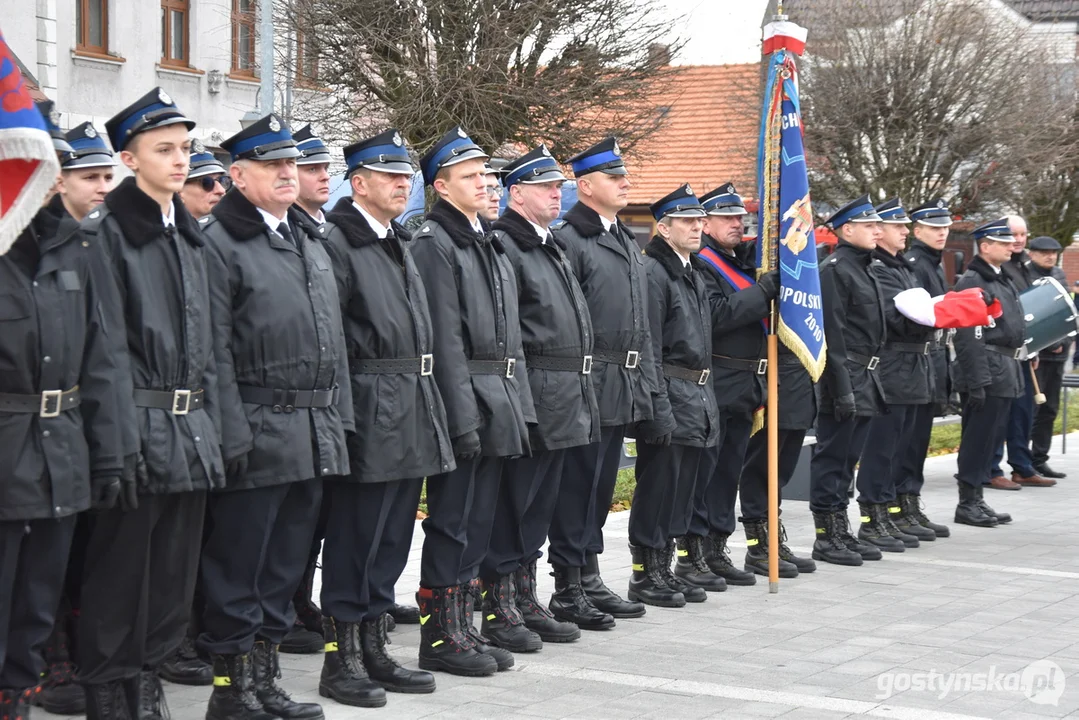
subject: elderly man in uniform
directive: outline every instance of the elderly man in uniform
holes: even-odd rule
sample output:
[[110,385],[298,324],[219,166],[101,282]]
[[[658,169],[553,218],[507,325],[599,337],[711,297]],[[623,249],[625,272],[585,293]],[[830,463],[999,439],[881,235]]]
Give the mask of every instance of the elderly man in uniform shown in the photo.
[[210,499],[211,530],[203,551],[201,571],[206,602],[200,648],[211,655],[215,679],[207,711],[208,720],[264,719],[267,715],[298,720],[323,717],[318,704],[294,702],[277,684],[280,671],[277,648],[294,624],[290,601],[301,581],[319,512],[323,479],[346,474],[349,468],[344,434],[355,430],[337,289],[330,260],[320,241],[293,206],[297,196],[296,144],[282,121],[271,113],[221,144],[233,157],[229,172],[235,186],[202,224],[213,252],[211,295],[216,355],[221,375],[230,379],[230,391],[221,395],[223,453],[227,463],[227,486]]
[[839,238],[836,250],[821,266],[820,276],[827,345],[827,364],[819,385],[819,411],[816,440],[811,461],[811,507],[817,532],[812,557],[832,564],[859,566],[865,560],[878,560],[882,557],[877,545],[862,539],[881,540],[887,533],[878,515],[863,515],[857,539],[850,533],[847,495],[869,428],[870,420],[884,409],[885,399],[878,372],[879,354],[885,339],[885,313],[879,283],[871,266],[874,262],[872,253],[881,237],[880,217],[866,195],[841,207],[826,222]]
[[578,183],[578,201],[554,228],[555,237],[560,240],[589,305],[594,334],[593,369],[601,426],[600,441],[568,450],[550,535],[549,559],[555,573],[555,592],[548,606],[557,618],[583,627],[608,625],[605,614],[615,618],[641,617],[646,607],[640,602],[628,602],[609,589],[600,577],[598,556],[603,550],[603,528],[613,496],[626,429],[637,422],[652,419],[652,398],[659,391],[649,338],[647,287],[643,258],[633,234],[616,217],[628,202],[629,178],[616,139],[607,138],[569,160]]
[[657,225],[657,234],[646,248],[645,272],[648,279],[648,313],[653,354],[664,375],[654,401],[655,418],[636,424],[635,433],[637,440],[636,483],[629,523],[632,572],[629,582],[629,599],[664,607],[682,607],[688,602],[704,602],[706,589],[723,589],[709,573],[698,573],[692,586],[671,571],[676,537],[682,537],[688,529],[698,472],[706,449],[719,441],[720,424],[719,413],[710,380],[712,347],[712,311],[702,275],[705,263],[694,254],[700,249],[705,211],[687,183],[649,206]]
[[[754,572],[767,575],[766,517],[743,517],[748,546],[744,570],[733,567],[725,543],[735,528],[735,505],[743,463],[752,428],[754,412],[763,404],[766,366],[764,321],[779,290],[778,269],[756,280],[755,245],[743,243],[745,208],[741,197],[729,182],[702,196],[701,203],[707,213],[699,256],[705,269],[701,274],[710,299],[712,318],[711,384],[719,407],[720,435],[719,444],[705,448],[695,492],[694,507],[688,533],[678,541],[678,562],[674,573],[688,584],[720,591],[728,585],[754,585]],[[781,576],[796,577],[797,568],[781,560]],[[768,503],[766,493],[763,501],[755,497],[757,506]],[[743,509],[747,502],[743,489]]]
[[80,679],[86,688],[88,717],[123,717],[122,696],[132,717],[167,713],[157,669],[178,648],[184,636],[196,578],[207,492],[224,484],[224,470],[220,451],[218,390],[234,391],[230,380],[217,377],[208,294],[210,257],[199,227],[178,197],[188,173],[192,121],[185,117],[165,91],[157,87],[105,123],[112,145],[132,173],[82,222],[84,241],[104,250],[123,303],[114,322],[125,324],[135,413],[125,421],[129,476],[120,506],[95,516],[85,554],[77,650]]
[[978,253],[956,284],[957,291],[977,286],[1001,302],[1003,313],[991,326],[960,329],[956,332],[954,343],[956,353],[955,382],[963,402],[962,434],[958,457],[958,480],[959,502],[955,514],[955,522],[978,527],[992,527],[1012,521],[1010,515],[993,511],[983,499],[983,486],[989,484],[994,449],[1002,444],[1008,431],[1009,417],[1017,398],[1021,397],[1030,376],[1025,376],[1020,358],[1025,337],[1025,322],[1017,291],[1009,276],[1002,271],[1002,266],[1011,259],[1014,239],[1007,217],[975,227],[973,234]]
[[413,252],[427,295],[434,328],[434,376],[445,404],[456,468],[427,477],[428,516],[423,523],[425,535],[417,597],[421,615],[420,668],[481,677],[513,666],[512,653],[489,644],[473,625],[474,583],[490,541],[504,458],[529,454],[529,426],[537,423],[522,350],[515,275],[500,240],[486,238],[480,216],[487,202],[485,153],[457,126],[440,138],[420,160],[425,181],[439,196],[416,236]]
[[347,705],[374,707],[386,704],[386,692],[433,693],[436,681],[430,673],[402,668],[386,651],[388,613],[394,602],[394,586],[407,563],[423,478],[451,471],[455,466],[443,402],[435,381],[434,329],[423,282],[410,252],[410,233],[394,220],[407,206],[414,170],[400,132],[392,128],[344,148],[352,196],[340,199],[328,215],[326,245],[333,261],[344,321],[357,433],[348,437],[351,472],[327,485],[328,514],[322,577],[322,606],[327,644],[319,693]]
[[[1065,364],[1069,354],[1070,339],[1066,339],[1040,351],[1036,373],[1040,390],[1046,396],[1046,402],[1035,407],[1033,424],[1031,432],[1031,452],[1036,473],[1044,478],[1063,478],[1067,475],[1048,467],[1049,452],[1053,431],[1053,427],[1059,408]],[[1029,268],[1035,278],[1050,277],[1058,281],[1062,288],[1067,288],[1067,276],[1057,264],[1063,248],[1058,241],[1049,236],[1039,236],[1032,240],[1029,247],[1031,262]]]
[[231,181],[221,161],[204,147],[201,141],[194,139],[192,143],[192,152],[187,180],[180,192],[180,197],[188,211],[197,219],[208,216],[231,186]]
[[[489,549],[480,569],[483,583],[483,633],[499,646],[515,652],[539,650],[544,642],[568,642],[581,637],[578,625],[557,620],[536,598],[537,566],[556,505],[567,450],[589,444],[599,435],[599,418],[592,378],[593,332],[585,298],[564,253],[547,226],[559,215],[564,177],[546,146],[542,145],[505,166],[502,173],[509,196],[507,212],[494,223],[494,238],[503,244],[517,278],[522,340],[538,423],[530,431],[531,456],[506,461]],[[604,614],[602,619],[612,626],[615,620]]]

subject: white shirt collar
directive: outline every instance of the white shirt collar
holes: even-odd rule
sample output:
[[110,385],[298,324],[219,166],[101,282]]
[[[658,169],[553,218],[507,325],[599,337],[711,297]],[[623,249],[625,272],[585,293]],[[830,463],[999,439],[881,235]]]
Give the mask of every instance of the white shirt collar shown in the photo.
[[170,202],[169,207],[168,213],[163,213],[162,216],[163,223],[165,227],[175,226],[175,209],[174,204]]
[[319,224],[323,224],[326,222],[324,213],[320,208],[317,212],[317,214],[312,216],[314,220],[316,220]]
[[683,267],[687,267],[690,265],[690,261],[688,258],[684,257],[681,255],[676,253],[683,265]]
[[260,207],[256,207],[256,208],[269,228],[275,233],[282,222],[288,225],[287,214],[282,218],[276,217],[267,211]]
[[541,239],[544,245],[546,244],[549,231],[544,227],[529,220],[529,223],[534,229]]
[[612,228],[615,224],[615,222],[610,220],[603,216],[599,214],[599,218],[604,228],[608,232],[610,232]]
[[997,275],[1001,274],[1003,268],[990,264],[990,268],[991,266]]
[[389,233],[389,228],[381,223],[377,220],[361,206],[353,200],[354,206],[366,220],[377,236],[381,239],[385,239]]
[[478,215],[476,216],[475,222],[471,224],[473,230],[480,235],[484,234],[482,223]]

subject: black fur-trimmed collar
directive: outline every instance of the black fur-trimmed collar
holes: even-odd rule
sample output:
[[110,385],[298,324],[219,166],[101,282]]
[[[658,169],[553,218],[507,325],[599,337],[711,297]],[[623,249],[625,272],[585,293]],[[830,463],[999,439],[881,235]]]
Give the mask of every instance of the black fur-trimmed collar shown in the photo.
[[[339,199],[332,209],[326,214],[327,220],[338,227],[352,247],[359,248],[378,243],[380,239],[374,231],[364,216],[354,207],[352,199],[347,196]],[[400,242],[408,242],[412,237],[405,228],[393,220],[390,227],[392,232]]]
[[[133,245],[142,246],[166,234],[160,205],[138,187],[133,177],[127,177],[106,196],[104,202],[113,218],[118,222],[126,240]],[[178,197],[174,195],[172,200],[175,224],[180,235],[190,244],[198,248],[205,244],[197,224]]]
[[[436,222],[451,238],[457,246],[463,249],[467,248],[473,244],[485,244],[489,239],[483,234],[479,233],[473,228],[464,214],[450,203],[440,198],[435,202],[425,220]],[[490,240],[494,248],[501,253],[504,249],[500,241],[492,238]]]
[[879,260],[885,265],[892,268],[907,267],[908,264],[901,254],[893,255],[878,247],[873,252],[873,257]]
[[645,254],[657,260],[667,271],[673,279],[681,279],[689,273],[691,269],[700,269],[703,263],[695,254],[690,254],[690,265],[685,265],[680,257],[661,236],[655,235],[644,250]]
[[924,255],[930,258],[936,263],[940,262],[942,255],[942,250],[937,250],[914,238],[911,242],[910,252],[916,252]]
[[[568,210],[562,218],[575,229],[583,237],[592,237],[602,234],[606,229],[602,220],[597,212],[583,203],[579,201]],[[632,237],[632,233],[622,223],[617,217],[612,228],[618,227],[626,237]]]
[[1006,279],[1002,269],[996,269],[983,259],[980,255],[976,255],[971,261],[967,267],[967,269],[975,272],[988,281],[993,282],[1002,282]]
[[[522,251],[526,252],[538,247],[542,246],[543,242],[530,222],[511,207],[498,220],[493,223],[493,229],[502,231],[506,233],[517,242]],[[551,238],[562,248],[561,242],[551,234]]]
[[[211,211],[214,217],[221,223],[232,238],[241,241],[247,241],[266,233],[271,230],[256,206],[237,189],[233,187]],[[309,229],[309,223],[313,222],[305,217],[295,206],[290,206],[286,215],[291,231],[295,234],[302,233],[317,239],[318,233]]]

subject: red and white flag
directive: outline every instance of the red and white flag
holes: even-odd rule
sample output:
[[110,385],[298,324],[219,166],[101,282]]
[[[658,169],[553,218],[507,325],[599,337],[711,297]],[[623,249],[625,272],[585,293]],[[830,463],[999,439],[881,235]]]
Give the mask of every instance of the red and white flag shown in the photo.
[[897,310],[906,317],[919,324],[935,328],[964,328],[990,325],[992,318],[1000,318],[1002,310],[1000,300],[994,299],[987,307],[982,290],[978,288],[970,288],[960,291],[949,292],[941,296],[933,297],[923,288],[914,288],[898,293],[894,299]]
[[800,57],[804,53],[808,30],[790,21],[778,21],[767,24],[763,30],[762,55],[767,56],[781,49],[785,49]]

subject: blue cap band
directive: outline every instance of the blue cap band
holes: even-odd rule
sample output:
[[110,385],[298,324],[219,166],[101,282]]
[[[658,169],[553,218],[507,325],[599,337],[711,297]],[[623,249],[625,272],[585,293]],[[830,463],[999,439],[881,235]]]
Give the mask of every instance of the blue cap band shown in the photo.
[[241,140],[232,145],[229,151],[234,159],[245,153],[249,152],[262,145],[290,140],[291,136],[286,132],[281,132],[277,133],[265,133]]
[[141,108],[135,113],[125,120],[119,125],[116,139],[121,144],[126,144],[126,139],[130,131],[141,122],[144,116],[157,111],[168,109],[175,111],[178,116],[183,114],[173,105],[169,105],[159,102],[147,107]]
[[504,179],[504,185],[507,187],[520,181],[528,176],[535,176],[553,170],[558,170],[558,164],[553,158],[545,157],[530,163],[528,163],[516,169]]
[[606,151],[598,154],[581,158],[571,163],[572,169],[576,175],[598,165],[616,161],[622,161],[622,157],[612,151]]
[[[678,211],[681,206],[681,210],[689,210],[696,209],[703,215],[704,211],[697,198],[689,195],[684,198],[675,198],[662,205],[657,209],[653,211],[653,215],[656,220],[660,220],[668,214],[672,212]],[[687,203],[687,201],[692,201],[692,203]]]
[[350,155],[346,158],[346,162],[349,168],[353,169],[358,166],[369,161],[374,160],[381,162],[389,161],[410,163],[410,158],[402,147],[394,145],[379,145],[365,148]]
[[464,147],[475,147],[475,143],[468,137],[456,139],[445,145],[428,161],[428,175],[433,177],[441,166],[444,161],[456,154],[455,151]]

